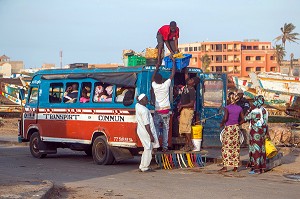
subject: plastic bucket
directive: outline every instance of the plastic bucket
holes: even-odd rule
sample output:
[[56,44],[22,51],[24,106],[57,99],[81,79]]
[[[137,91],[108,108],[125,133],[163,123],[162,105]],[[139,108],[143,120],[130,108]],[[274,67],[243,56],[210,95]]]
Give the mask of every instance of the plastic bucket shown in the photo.
[[192,144],[193,142],[194,147],[193,151],[200,151],[201,149],[201,145],[202,139],[192,139]]
[[192,138],[195,139],[202,139],[202,132],[203,126],[201,125],[194,125],[196,126],[192,126]]
[[271,141],[270,139],[266,139],[265,142],[266,157],[269,159],[270,159],[277,155],[278,152],[275,146]]

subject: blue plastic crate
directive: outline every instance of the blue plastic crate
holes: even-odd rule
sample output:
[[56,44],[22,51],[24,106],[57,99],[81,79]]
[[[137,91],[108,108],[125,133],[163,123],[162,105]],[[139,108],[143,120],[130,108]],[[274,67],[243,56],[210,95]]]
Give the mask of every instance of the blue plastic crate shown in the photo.
[[[177,58],[175,59],[176,69],[181,70],[183,68],[187,67],[189,65],[190,59],[193,56],[190,54],[183,54],[184,58]],[[171,68],[173,67],[173,63],[172,58],[171,60],[169,56],[166,56],[164,59],[165,63],[165,67],[167,68]]]

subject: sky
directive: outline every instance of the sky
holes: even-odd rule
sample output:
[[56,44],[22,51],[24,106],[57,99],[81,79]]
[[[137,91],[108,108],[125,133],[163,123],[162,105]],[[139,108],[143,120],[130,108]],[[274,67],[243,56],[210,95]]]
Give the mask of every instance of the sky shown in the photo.
[[[286,23],[293,23],[296,27],[295,32],[300,33],[300,0],[294,0],[208,0],[108,0],[0,0],[0,56],[4,54],[10,57],[12,61],[24,61],[25,68],[39,68],[45,63],[52,63],[60,67],[59,51],[63,52],[62,65],[73,63],[89,63],[93,64],[114,63],[122,63],[122,50],[131,49],[139,53],[149,47],[156,47],[156,31],[163,25],[169,24],[170,21],[176,21],[180,31],[179,43],[187,43],[207,41],[242,41],[246,39],[258,39],[262,41],[268,41],[275,45],[274,38],[281,34],[280,28]],[[286,47],[287,60],[292,52],[295,58],[300,58],[300,45],[287,42]]]

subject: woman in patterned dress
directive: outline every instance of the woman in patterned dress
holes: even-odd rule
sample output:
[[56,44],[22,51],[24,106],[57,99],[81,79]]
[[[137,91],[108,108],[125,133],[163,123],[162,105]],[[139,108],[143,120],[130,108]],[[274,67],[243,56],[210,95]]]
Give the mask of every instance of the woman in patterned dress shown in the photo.
[[249,174],[258,174],[263,172],[266,168],[266,162],[265,141],[266,137],[269,137],[268,130],[267,121],[268,123],[268,114],[267,110],[263,107],[262,106],[264,103],[264,96],[260,95],[254,98],[253,106],[247,111],[245,118],[245,121],[250,121],[250,127],[251,125],[249,140],[249,156],[250,166],[251,170],[250,170]]
[[230,104],[225,107],[225,113],[222,121],[219,127],[223,127],[225,123],[224,132],[221,136],[222,144],[222,150],[223,168],[218,171],[222,172],[226,172],[228,166],[234,167],[233,171],[236,172],[238,171],[238,168],[240,156],[240,142],[239,125],[239,121],[243,121],[244,119],[244,115],[241,107],[235,104],[238,100],[238,96],[232,92],[230,92],[228,96],[228,103]]

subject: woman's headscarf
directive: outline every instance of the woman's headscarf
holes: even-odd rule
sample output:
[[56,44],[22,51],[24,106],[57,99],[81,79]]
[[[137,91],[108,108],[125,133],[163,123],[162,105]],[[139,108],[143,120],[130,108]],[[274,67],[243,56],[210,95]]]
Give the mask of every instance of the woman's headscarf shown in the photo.
[[101,86],[97,86],[95,90],[95,95],[97,95],[97,96],[101,94],[103,91],[103,87]]
[[238,95],[232,92],[231,91],[228,95],[228,100],[229,104],[235,104],[239,99],[239,97],[237,96]]
[[260,108],[264,103],[264,97],[261,95],[259,95],[255,97],[254,100],[253,105],[258,108]]
[[113,86],[107,86],[105,90],[106,90],[107,94],[110,95],[113,93]]

